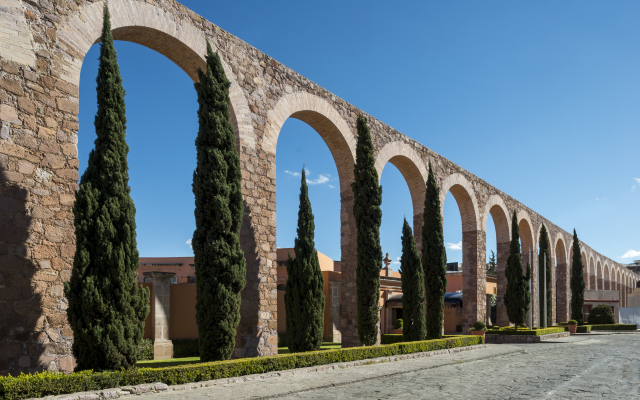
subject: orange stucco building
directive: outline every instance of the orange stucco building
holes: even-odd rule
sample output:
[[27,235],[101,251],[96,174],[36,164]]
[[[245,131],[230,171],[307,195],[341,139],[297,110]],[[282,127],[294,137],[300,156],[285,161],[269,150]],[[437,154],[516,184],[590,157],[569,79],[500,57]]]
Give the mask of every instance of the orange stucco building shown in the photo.
[[[160,272],[176,274],[170,279],[170,304],[169,339],[198,338],[197,324],[195,320],[196,282],[194,257],[161,257],[157,258],[141,257],[138,271],[138,282],[153,289],[144,273]],[[324,341],[341,342],[340,325],[340,302],[341,262],[333,260],[319,251],[318,256],[324,281],[325,306],[324,327]],[[396,319],[402,318],[402,294],[401,273],[390,268],[391,260],[388,255],[383,260],[385,265],[380,272],[380,329],[383,334],[392,332]],[[286,331],[286,312],[284,302],[284,296],[287,278],[286,261],[289,253],[295,258],[294,248],[279,248],[277,252],[277,332]],[[445,306],[445,332],[456,332],[456,325],[462,325],[462,313],[461,303],[447,302]],[[451,294],[462,290],[462,271],[447,271],[447,293]],[[145,331],[145,338],[153,338],[153,327],[151,316],[155,313],[153,300],[152,309],[148,318]],[[497,290],[496,278],[487,277],[487,294],[495,294]]]

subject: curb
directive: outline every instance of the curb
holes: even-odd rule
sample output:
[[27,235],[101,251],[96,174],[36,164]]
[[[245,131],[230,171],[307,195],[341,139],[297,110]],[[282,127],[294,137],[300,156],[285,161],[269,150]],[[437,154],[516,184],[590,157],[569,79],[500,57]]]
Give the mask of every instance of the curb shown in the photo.
[[187,390],[199,388],[261,380],[276,377],[299,375],[361,366],[381,363],[428,357],[439,355],[450,354],[467,351],[486,349],[487,345],[483,344],[433,351],[375,358],[355,361],[329,364],[317,366],[259,374],[189,383],[170,386],[161,382],[140,385],[68,394],[47,396],[38,399],[55,400],[107,400],[139,395]]

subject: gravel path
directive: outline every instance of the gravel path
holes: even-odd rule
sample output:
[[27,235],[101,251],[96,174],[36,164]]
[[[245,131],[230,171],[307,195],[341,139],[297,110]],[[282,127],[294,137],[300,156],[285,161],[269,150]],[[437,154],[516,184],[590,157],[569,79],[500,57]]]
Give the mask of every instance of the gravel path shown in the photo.
[[288,376],[196,389],[147,395],[155,400],[247,399],[463,399],[640,399],[640,334],[591,334],[574,336],[536,344],[513,344],[489,345],[487,349],[322,372]]

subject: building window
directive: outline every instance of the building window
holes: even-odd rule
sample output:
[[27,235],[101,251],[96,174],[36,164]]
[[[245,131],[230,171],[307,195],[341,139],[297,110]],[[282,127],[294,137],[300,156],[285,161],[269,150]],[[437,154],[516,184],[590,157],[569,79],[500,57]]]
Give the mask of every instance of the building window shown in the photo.
[[277,261],[277,266],[280,267],[286,267],[286,262],[288,261]]
[[196,283],[196,277],[194,276],[188,276],[187,279],[187,283],[193,284]]
[[171,278],[170,279],[170,284],[177,284],[178,280],[178,278],[179,277],[175,276]]

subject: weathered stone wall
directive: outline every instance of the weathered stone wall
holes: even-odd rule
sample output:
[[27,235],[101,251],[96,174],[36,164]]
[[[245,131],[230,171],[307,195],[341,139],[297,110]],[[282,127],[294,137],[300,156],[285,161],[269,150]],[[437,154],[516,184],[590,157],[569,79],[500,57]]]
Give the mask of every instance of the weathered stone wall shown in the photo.
[[[277,139],[282,125],[288,118],[300,119],[314,128],[327,143],[339,172],[341,200],[342,287],[340,313],[342,338],[345,346],[358,345],[355,279],[356,246],[350,184],[353,179],[356,116],[361,113],[369,118],[380,174],[388,161],[397,166],[407,181],[414,206],[414,230],[420,232],[427,166],[431,162],[444,197],[450,190],[459,206],[463,223],[465,330],[475,319],[483,319],[486,310],[485,281],[486,234],[487,217],[492,214],[496,228],[499,272],[504,270],[512,211],[518,211],[525,260],[530,247],[535,254],[541,223],[546,224],[560,268],[557,276],[564,281],[569,276],[563,267],[570,268],[571,235],[514,199],[474,175],[365,113],[172,0],[109,0],[114,38],[138,43],[164,54],[195,80],[197,69],[204,65],[205,37],[219,51],[229,78],[233,121],[236,128],[242,168],[245,217],[240,239],[248,261],[247,286],[243,292],[242,315],[235,356],[259,356],[277,353],[276,222],[275,164]],[[34,371],[42,368],[67,371],[72,369],[71,345],[73,336],[65,314],[67,303],[61,287],[69,278],[75,247],[72,208],[78,181],[78,87],[83,59],[90,47],[100,38],[102,0],[0,0],[0,176],[0,374]],[[621,271],[617,278],[632,286],[640,277],[583,244],[584,253],[608,270]],[[565,311],[569,301],[568,284],[558,284],[560,320],[565,320]],[[504,321],[503,306],[499,306],[499,320]],[[504,291],[505,282],[499,278],[499,290]],[[533,268],[536,272],[537,257],[533,256]]]

